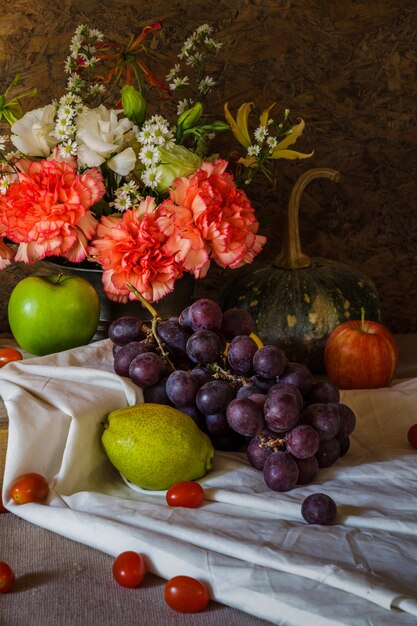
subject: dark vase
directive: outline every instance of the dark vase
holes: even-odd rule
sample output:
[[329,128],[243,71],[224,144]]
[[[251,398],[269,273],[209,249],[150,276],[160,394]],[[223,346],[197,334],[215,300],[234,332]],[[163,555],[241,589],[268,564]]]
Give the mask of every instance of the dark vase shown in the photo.
[[[138,317],[145,322],[150,321],[152,317],[149,311],[137,300],[124,303],[115,302],[108,299],[104,293],[102,281],[102,270],[94,265],[69,263],[62,258],[51,257],[46,261],[63,273],[84,278],[96,289],[100,299],[100,318],[97,331],[92,340],[97,341],[108,337],[108,329],[111,322],[119,317],[130,315]],[[192,303],[194,294],[195,280],[191,274],[184,274],[184,276],[176,281],[174,291],[152,305],[163,319],[177,315],[187,306]]]

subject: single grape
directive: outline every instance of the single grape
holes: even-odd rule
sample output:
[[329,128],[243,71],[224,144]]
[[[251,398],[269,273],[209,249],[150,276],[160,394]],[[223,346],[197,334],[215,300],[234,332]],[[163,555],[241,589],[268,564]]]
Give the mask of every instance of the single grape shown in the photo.
[[181,407],[180,411],[184,413],[185,413],[191,417],[199,428],[204,431],[205,429],[205,416],[199,411],[195,405],[194,406],[186,407]]
[[283,372],[277,377],[277,382],[282,383],[290,383],[296,386],[300,391],[303,396],[306,396],[312,389],[314,382],[313,375],[307,366],[303,364],[295,362],[289,362]]
[[302,413],[301,417],[301,421],[313,427],[318,433],[321,441],[327,440],[335,437],[339,430],[340,424],[340,420],[338,407],[338,403],[315,403],[307,406]]
[[289,453],[285,452],[277,451],[268,456],[265,462],[263,470],[263,475],[265,482],[269,488],[275,491],[284,492],[288,491],[295,487],[298,480],[299,472],[297,464],[293,457]]
[[294,427],[285,434],[284,438],[287,449],[293,456],[301,459],[311,457],[316,453],[319,447],[320,440],[317,432],[313,427],[303,424]]
[[190,310],[191,304],[181,311],[179,317],[178,315],[178,320],[179,324],[185,328],[192,330],[191,329],[190,315]]
[[231,308],[223,313],[221,328],[221,332],[225,338],[229,341],[238,335],[250,335],[254,329],[254,321],[252,315],[246,310],[239,308]]
[[187,341],[190,336],[190,333],[187,329],[180,325],[178,321],[173,319],[168,319],[158,323],[156,331],[158,335],[165,345],[171,356],[185,355]]
[[191,304],[188,313],[189,323],[193,331],[205,330],[216,331],[220,330],[223,315],[220,306],[213,300],[206,298],[201,298]]
[[250,381],[258,387],[261,392],[266,393],[276,384],[276,378],[265,378],[261,376],[257,375],[253,375],[250,379]]
[[323,493],[313,493],[304,500],[301,507],[301,513],[304,519],[310,524],[328,525],[333,524],[337,516],[337,506],[334,500],[330,497]]
[[168,397],[177,408],[193,406],[195,403],[197,392],[199,388],[199,381],[190,371],[178,370],[174,370],[168,377],[166,381],[166,392]]
[[205,422],[206,430],[210,433],[216,435],[222,435],[227,433],[231,431],[230,427],[227,420],[226,413],[224,412],[218,412],[220,413],[211,414],[205,416]]
[[340,447],[340,456],[344,456],[348,451],[350,447],[350,440],[349,436],[341,437],[340,438],[339,433],[336,438],[338,440]]
[[274,451],[274,447],[268,444],[274,440],[275,435],[266,430],[262,431],[264,432],[258,434],[251,439],[246,450],[247,457],[252,466],[259,470],[263,470],[266,460]]
[[317,459],[319,467],[322,468],[328,467],[335,463],[341,454],[341,449],[340,444],[336,437],[325,441],[321,441],[318,449],[315,455]]
[[130,364],[133,359],[140,354],[147,352],[147,349],[143,342],[136,341],[132,341],[127,344],[120,346],[114,358],[113,366],[115,373],[121,376],[128,377]]
[[354,413],[351,408],[346,405],[342,403],[338,403],[338,409],[340,420],[340,424],[338,434],[338,438],[344,438],[349,436],[353,431],[356,425],[356,417]]
[[251,437],[264,429],[264,421],[262,409],[252,400],[248,398],[236,398],[228,404],[226,413],[228,422],[231,428],[238,433],[247,437]]
[[173,406],[173,404],[168,397],[166,390],[166,378],[161,378],[158,382],[151,386],[147,387],[143,389],[144,401],[147,403],[152,403]]
[[250,337],[246,335],[239,335],[234,337],[230,343],[228,351],[227,358],[231,368],[236,374],[247,375],[252,372],[252,366],[253,358],[258,349],[256,342]]
[[212,379],[212,374],[209,369],[203,366],[199,366],[201,367],[196,367],[191,370],[191,373],[197,378],[200,387],[204,384],[211,381]]
[[294,384],[288,383],[276,383],[268,390],[267,395],[269,397],[273,395],[284,396],[288,394],[292,396],[301,410],[304,406],[304,401],[301,393],[299,389]]
[[257,385],[251,381],[250,380],[249,384],[245,384],[243,385],[237,390],[236,397],[240,398],[249,397],[254,394],[258,393],[262,392],[261,391]]
[[209,330],[199,330],[192,334],[189,338],[186,345],[186,352],[189,359],[194,363],[198,363],[203,364],[216,362],[219,360],[222,353],[222,346],[221,341],[217,334]]
[[118,345],[124,345],[133,341],[139,341],[145,337],[145,334],[142,329],[143,323],[140,319],[133,316],[123,316],[111,322],[108,331],[108,335],[112,342]]
[[317,474],[319,469],[319,468],[316,456],[312,456],[307,458],[301,459],[294,457],[295,462],[296,461],[299,471],[299,475],[298,479],[297,484],[302,485],[311,483]]
[[308,404],[319,403],[330,403],[339,402],[340,398],[340,392],[337,386],[329,381],[319,381],[314,383],[310,391],[306,396],[306,400]]
[[223,380],[213,380],[199,387],[196,396],[196,406],[203,414],[207,415],[225,412],[229,404],[235,397],[235,392],[231,384]]
[[283,395],[277,394],[273,394],[267,397],[264,406],[264,412],[265,422],[268,428],[274,432],[281,433],[288,431],[294,427],[297,424],[300,417],[300,409],[296,401],[292,395],[288,394]]
[[275,378],[283,372],[287,365],[288,361],[286,355],[279,347],[272,345],[266,345],[256,351],[253,357],[253,368],[256,374],[264,378]]
[[156,384],[160,380],[165,363],[164,359],[158,354],[151,352],[145,352],[135,357],[132,361],[129,368],[129,375],[133,382],[139,386],[145,388]]

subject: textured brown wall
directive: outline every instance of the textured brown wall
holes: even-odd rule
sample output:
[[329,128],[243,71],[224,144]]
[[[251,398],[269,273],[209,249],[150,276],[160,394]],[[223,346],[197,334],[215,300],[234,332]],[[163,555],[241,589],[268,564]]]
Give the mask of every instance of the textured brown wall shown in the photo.
[[163,33],[155,42],[153,68],[169,69],[183,40],[201,23],[209,22],[224,45],[212,70],[219,72],[219,87],[212,98],[212,106],[220,116],[225,99],[234,107],[244,101],[255,100],[260,109],[275,101],[291,109],[293,117],[303,116],[307,125],[300,147],[316,150],[310,161],[283,163],[279,187],[275,195],[261,182],[251,187],[250,194],[262,218],[275,215],[266,256],[278,251],[289,190],[296,177],[310,167],[326,166],[338,169],[344,177],[339,185],[317,180],[306,189],[301,208],[301,235],[305,252],[342,261],[363,270],[374,280],[381,297],[383,321],[395,332],[417,332],[417,226],[414,214],[417,195],[416,107],[417,83],[417,13],[414,0],[340,0],[336,3],[329,0],[155,0],[151,2],[91,0],[4,0],[0,28],[0,90],[19,72],[27,87],[38,86],[39,93],[29,106],[44,104],[61,93],[65,84],[63,65],[69,41],[78,23],[87,23],[121,39],[155,19],[164,21]]

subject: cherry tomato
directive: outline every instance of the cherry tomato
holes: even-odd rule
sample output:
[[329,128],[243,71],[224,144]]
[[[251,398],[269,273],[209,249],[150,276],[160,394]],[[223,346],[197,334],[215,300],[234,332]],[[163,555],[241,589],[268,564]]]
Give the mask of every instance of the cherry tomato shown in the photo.
[[31,502],[41,502],[45,499],[49,492],[49,485],[45,478],[41,475],[37,473],[27,473],[18,477],[13,483],[10,490],[10,495],[17,504],[25,504]]
[[22,355],[18,350],[11,348],[2,348],[4,349],[0,349],[0,368],[7,364],[8,363],[13,361],[20,360],[24,357]]
[[166,494],[166,500],[169,506],[174,507],[197,508],[204,501],[204,491],[199,483],[192,481],[184,481],[176,483],[169,488]]
[[142,582],[146,572],[146,566],[145,561],[142,555],[133,551],[125,551],[117,556],[114,561],[112,568],[113,576],[118,584],[124,587],[131,588],[137,588]]
[[10,567],[6,562],[0,561],[0,593],[8,593],[11,589],[15,581],[15,575],[13,571]]
[[8,511],[5,507],[3,503],[2,496],[0,492],[0,514],[5,513],[9,512]]
[[410,427],[407,434],[407,438],[409,443],[413,448],[417,449],[417,424],[414,424],[414,425]]
[[165,587],[164,594],[164,598],[167,604],[173,609],[179,612],[186,613],[191,613],[201,611],[205,609],[210,601],[208,589],[203,582],[188,576],[176,576],[168,581]]

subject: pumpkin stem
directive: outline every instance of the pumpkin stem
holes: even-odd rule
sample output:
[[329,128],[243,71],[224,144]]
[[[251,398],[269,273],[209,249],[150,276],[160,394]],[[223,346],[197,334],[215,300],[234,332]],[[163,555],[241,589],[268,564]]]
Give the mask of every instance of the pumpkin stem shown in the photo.
[[302,252],[299,233],[299,207],[301,196],[306,186],[313,180],[317,178],[327,178],[335,182],[339,182],[340,178],[340,174],[337,170],[321,167],[323,168],[313,168],[307,171],[300,176],[295,183],[291,193],[288,205],[287,222],[287,228],[284,234],[282,247],[280,252],[276,257],[273,264],[275,267],[285,269],[297,269],[309,267],[311,263],[310,257]]
[[366,332],[365,327],[365,308],[363,307],[361,307],[361,332],[364,333]]

